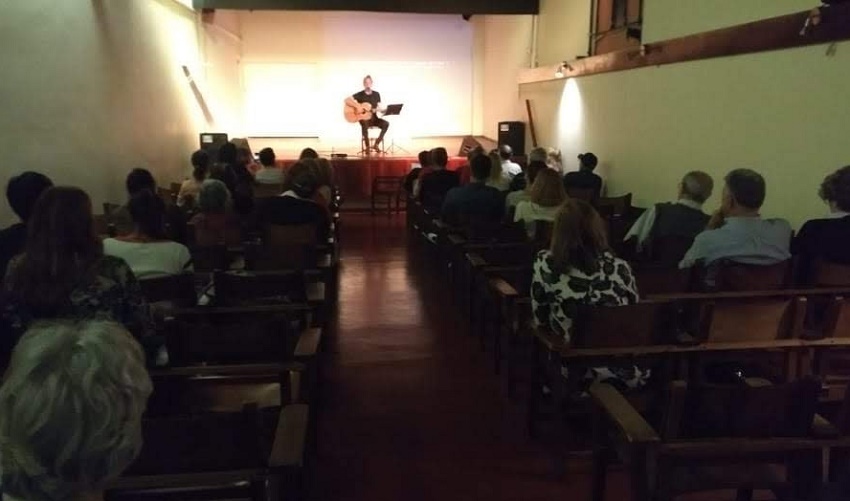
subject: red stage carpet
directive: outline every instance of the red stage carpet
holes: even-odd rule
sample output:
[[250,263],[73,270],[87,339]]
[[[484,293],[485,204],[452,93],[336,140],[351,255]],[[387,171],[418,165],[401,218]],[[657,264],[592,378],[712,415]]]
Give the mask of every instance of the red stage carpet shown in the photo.
[[[418,162],[417,157],[398,157],[377,156],[365,158],[353,157],[342,159],[331,159],[334,170],[335,182],[340,189],[346,202],[344,207],[351,208],[362,208],[370,201],[373,178],[380,176],[393,176],[400,177],[406,175],[411,169],[411,165]],[[452,157],[449,161],[449,169],[454,170],[465,164],[466,160],[464,157]],[[277,162],[282,168],[286,168],[294,163],[295,159],[284,159]]]

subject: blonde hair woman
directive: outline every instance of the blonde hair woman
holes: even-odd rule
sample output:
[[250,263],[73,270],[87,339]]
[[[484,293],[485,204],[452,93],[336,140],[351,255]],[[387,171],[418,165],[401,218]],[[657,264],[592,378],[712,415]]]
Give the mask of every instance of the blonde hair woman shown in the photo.
[[537,173],[529,193],[530,199],[518,202],[514,217],[514,222],[524,222],[529,235],[534,235],[537,221],[554,221],[557,212],[566,199],[566,195],[560,175],[552,169],[544,169]]
[[118,323],[93,321],[79,323],[56,321],[34,325],[19,341],[13,353],[0,394],[0,465],[3,495],[22,501],[54,501],[102,499],[104,484],[122,473],[136,457],[142,446],[141,418],[153,386],[144,365],[144,355],[138,343]]
[[490,175],[485,184],[488,186],[498,189],[500,191],[507,192],[510,188],[510,179],[503,174],[503,169],[501,168],[502,160],[498,150],[493,150],[488,154],[492,165]]

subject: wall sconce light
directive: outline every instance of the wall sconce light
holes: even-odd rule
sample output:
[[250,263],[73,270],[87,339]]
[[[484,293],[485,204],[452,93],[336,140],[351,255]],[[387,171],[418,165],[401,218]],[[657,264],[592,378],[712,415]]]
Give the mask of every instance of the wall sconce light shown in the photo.
[[574,68],[567,62],[565,61],[560,64],[555,73],[556,78],[564,78],[567,71],[574,71]]

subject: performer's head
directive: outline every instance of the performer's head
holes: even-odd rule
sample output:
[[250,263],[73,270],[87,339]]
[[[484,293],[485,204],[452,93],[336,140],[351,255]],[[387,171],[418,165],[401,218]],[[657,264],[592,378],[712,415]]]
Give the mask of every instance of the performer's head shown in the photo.
[[371,90],[372,84],[372,76],[368,75],[364,77],[363,82],[364,89],[369,90]]

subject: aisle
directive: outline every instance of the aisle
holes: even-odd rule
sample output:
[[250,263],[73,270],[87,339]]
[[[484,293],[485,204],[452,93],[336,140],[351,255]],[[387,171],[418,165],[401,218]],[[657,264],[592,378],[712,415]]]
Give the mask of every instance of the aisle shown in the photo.
[[455,331],[456,317],[441,280],[407,247],[403,217],[345,215],[342,238],[343,260],[337,329],[329,328],[326,354],[323,413],[319,426],[319,453],[314,495],[319,500],[409,501],[416,500],[542,500],[587,498],[587,475],[577,474],[569,481],[553,480],[545,451],[524,437],[522,408],[506,400],[492,371],[490,354],[483,354],[469,336]]

